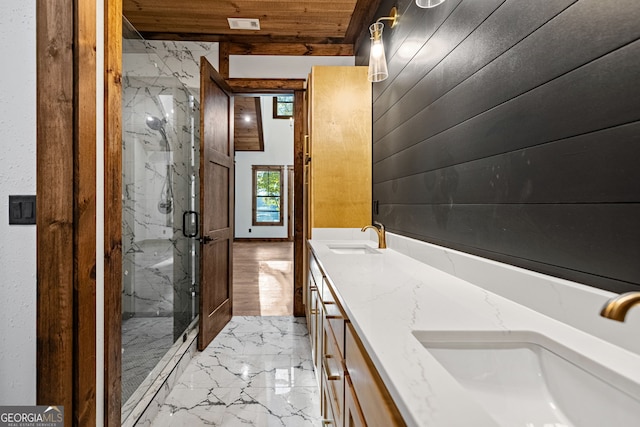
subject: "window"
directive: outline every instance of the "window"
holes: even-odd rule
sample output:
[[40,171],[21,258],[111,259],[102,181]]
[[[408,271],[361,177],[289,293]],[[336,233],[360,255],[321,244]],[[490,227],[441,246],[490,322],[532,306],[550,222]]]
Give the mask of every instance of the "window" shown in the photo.
[[282,203],[282,188],[283,166],[253,166],[253,226],[283,226]]
[[293,109],[294,95],[282,95],[273,97],[273,119],[287,119],[293,117],[294,107]]

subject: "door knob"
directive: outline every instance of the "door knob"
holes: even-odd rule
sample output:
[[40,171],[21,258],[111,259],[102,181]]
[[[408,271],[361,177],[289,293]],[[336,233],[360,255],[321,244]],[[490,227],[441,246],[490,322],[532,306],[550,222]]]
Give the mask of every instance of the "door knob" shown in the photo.
[[218,240],[218,238],[217,237],[213,238],[207,235],[205,235],[199,239],[200,242],[204,244],[207,244],[213,241]]

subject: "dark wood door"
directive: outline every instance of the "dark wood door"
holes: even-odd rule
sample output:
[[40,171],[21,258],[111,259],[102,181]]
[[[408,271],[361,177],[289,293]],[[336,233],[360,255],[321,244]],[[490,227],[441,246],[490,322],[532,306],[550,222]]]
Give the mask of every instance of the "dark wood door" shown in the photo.
[[200,300],[199,306],[200,320],[200,330],[197,349],[204,350],[232,317],[232,268],[234,163],[232,115],[233,107],[233,99],[226,87],[226,83],[206,59],[201,57],[201,119],[200,123],[201,137],[200,179],[201,217]]

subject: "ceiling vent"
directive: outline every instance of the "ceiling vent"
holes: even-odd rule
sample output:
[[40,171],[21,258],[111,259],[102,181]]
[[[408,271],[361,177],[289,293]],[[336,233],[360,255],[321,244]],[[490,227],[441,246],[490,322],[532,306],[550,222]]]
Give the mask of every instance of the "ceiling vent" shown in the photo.
[[229,23],[230,28],[236,30],[260,30],[260,24],[259,19],[234,18],[227,18]]

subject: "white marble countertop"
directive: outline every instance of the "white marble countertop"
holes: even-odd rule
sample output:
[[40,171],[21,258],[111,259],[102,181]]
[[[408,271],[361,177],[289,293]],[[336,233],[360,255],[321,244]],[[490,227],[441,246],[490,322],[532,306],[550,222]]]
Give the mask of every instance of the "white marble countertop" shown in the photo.
[[344,243],[364,244],[376,248],[376,243],[370,240],[309,240],[310,245],[323,270],[336,290],[340,301],[405,420],[411,426],[447,427],[468,426],[481,427],[499,425],[422,345],[414,335],[413,331],[433,332],[478,331],[510,333],[514,332],[535,333],[560,343],[603,367],[603,376],[612,371],[627,379],[629,383],[619,384],[635,396],[640,387],[640,356],[587,333],[553,319],[391,249],[380,250],[381,254],[335,254],[328,245]]

